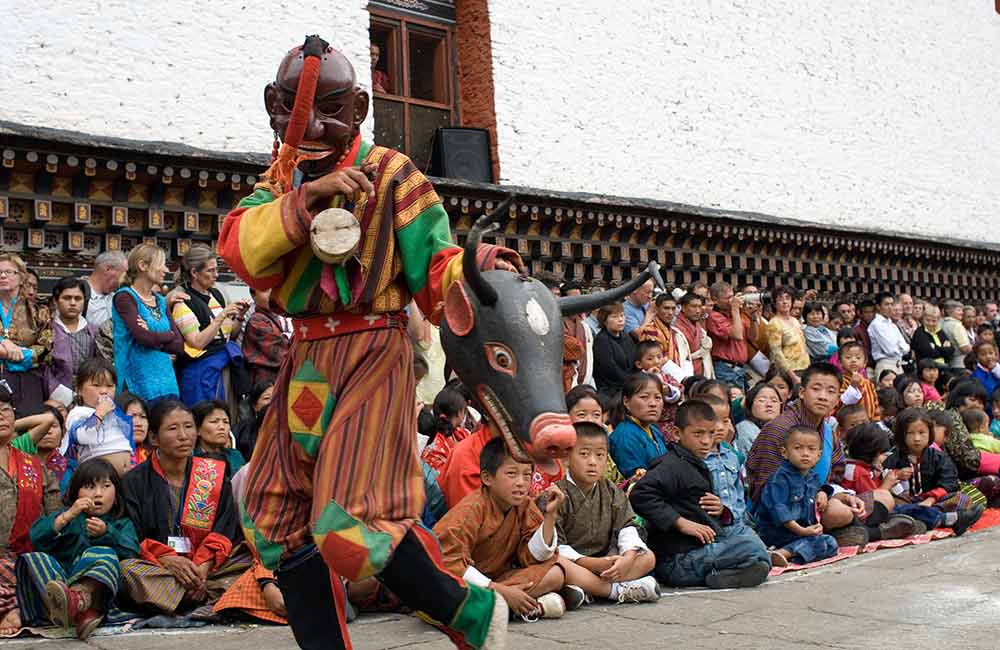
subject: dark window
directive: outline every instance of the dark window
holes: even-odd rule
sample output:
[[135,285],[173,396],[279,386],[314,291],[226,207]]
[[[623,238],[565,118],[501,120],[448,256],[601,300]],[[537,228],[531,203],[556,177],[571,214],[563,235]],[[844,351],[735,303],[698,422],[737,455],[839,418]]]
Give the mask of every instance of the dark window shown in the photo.
[[371,6],[371,44],[378,47],[379,58],[373,69],[373,105],[376,143],[402,151],[411,157],[419,169],[426,169],[430,158],[434,134],[438,128],[459,124],[455,87],[454,38],[452,25],[412,17],[408,14],[392,12]]

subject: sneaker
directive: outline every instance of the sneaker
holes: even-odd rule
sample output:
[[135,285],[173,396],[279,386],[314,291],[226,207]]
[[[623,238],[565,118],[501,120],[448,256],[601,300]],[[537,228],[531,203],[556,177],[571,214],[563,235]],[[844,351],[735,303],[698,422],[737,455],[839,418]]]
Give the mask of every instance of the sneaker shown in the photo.
[[745,568],[713,572],[706,577],[706,586],[713,589],[749,588],[762,584],[767,578],[771,567],[767,562],[759,561]]
[[878,526],[882,540],[900,539],[908,537],[914,533],[916,526],[916,522],[912,517],[905,515],[895,514],[890,516],[888,520]]
[[96,610],[91,608],[79,613],[75,620],[75,625],[77,638],[81,640],[86,640],[100,624],[104,617]]
[[49,609],[50,620],[58,626],[65,628],[73,627],[76,619],[86,608],[78,591],[70,589],[63,581],[53,580],[46,583],[46,596],[45,601]]
[[984,512],[983,506],[974,506],[974,507],[962,510],[958,512],[956,523],[951,527],[955,536],[960,536],[966,532],[968,528],[978,521]]
[[769,556],[771,561],[772,567],[785,568],[789,565],[788,559],[777,550],[771,549],[773,550],[769,550]]
[[639,579],[619,583],[617,603],[632,603],[655,602],[660,598],[661,594],[660,588],[656,579],[650,575]]
[[548,592],[537,599],[538,607],[532,612],[526,615],[522,615],[523,620],[530,623],[543,618],[550,619],[557,619],[562,617],[566,610],[566,605],[562,597],[558,593],[552,592]]
[[928,530],[927,526],[922,522],[918,520],[914,519],[915,525],[912,535],[917,536],[927,534]]
[[869,535],[867,529],[862,526],[854,524],[834,530],[829,533],[836,540],[838,547],[863,546],[869,542]]
[[586,601],[586,594],[580,586],[572,585],[565,585],[559,593],[565,604],[566,611],[573,611],[581,607]]
[[507,650],[507,636],[509,609],[505,600],[500,594],[495,594],[493,609],[488,629],[486,638],[482,646],[481,650]]

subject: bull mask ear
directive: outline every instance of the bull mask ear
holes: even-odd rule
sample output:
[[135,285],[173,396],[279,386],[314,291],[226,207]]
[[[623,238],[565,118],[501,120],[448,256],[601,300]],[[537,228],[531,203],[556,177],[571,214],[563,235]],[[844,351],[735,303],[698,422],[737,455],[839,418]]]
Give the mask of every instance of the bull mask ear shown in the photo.
[[450,330],[458,336],[464,337],[473,329],[475,322],[475,313],[461,282],[453,282],[446,293],[444,308],[444,317]]
[[499,228],[498,224],[493,222],[494,217],[506,211],[514,197],[511,195],[497,206],[495,210],[489,214],[481,216],[470,229],[463,253],[463,278],[483,306],[492,306],[498,301],[498,293],[482,275],[478,267],[477,258],[478,247],[481,242],[482,236]]
[[651,278],[661,290],[667,290],[660,273],[660,267],[656,261],[650,261],[645,270],[624,284],[614,289],[585,295],[561,297],[558,302],[562,316],[570,316],[594,310],[602,306],[621,299],[634,291]]

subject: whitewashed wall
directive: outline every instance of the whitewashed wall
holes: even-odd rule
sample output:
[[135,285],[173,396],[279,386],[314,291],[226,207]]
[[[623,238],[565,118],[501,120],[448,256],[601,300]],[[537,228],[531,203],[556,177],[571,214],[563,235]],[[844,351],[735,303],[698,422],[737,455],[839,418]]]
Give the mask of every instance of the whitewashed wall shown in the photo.
[[759,212],[834,225],[1000,242],[1000,74],[1000,19],[991,0],[918,1],[908,0],[651,0],[556,2],[533,0],[492,0],[490,4],[501,175],[505,182],[552,189],[644,197]]
[[47,127],[69,129],[99,135],[174,142],[218,150],[269,152],[273,138],[263,106],[263,86],[273,79],[278,64],[286,52],[303,41],[306,34],[318,33],[354,61],[361,83],[370,88],[366,0],[253,1],[249,0],[94,0],[87,2],[39,0],[9,0],[2,2],[0,86],[0,119]]

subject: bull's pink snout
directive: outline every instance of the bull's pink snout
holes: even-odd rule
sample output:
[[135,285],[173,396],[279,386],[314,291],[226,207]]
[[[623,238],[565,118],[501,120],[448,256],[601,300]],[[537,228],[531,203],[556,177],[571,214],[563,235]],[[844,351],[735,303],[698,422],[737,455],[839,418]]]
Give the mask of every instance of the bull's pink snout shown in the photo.
[[531,455],[537,459],[561,459],[569,455],[576,442],[576,434],[572,422],[567,414],[551,413],[542,413],[533,420],[530,426],[531,443],[528,450]]

